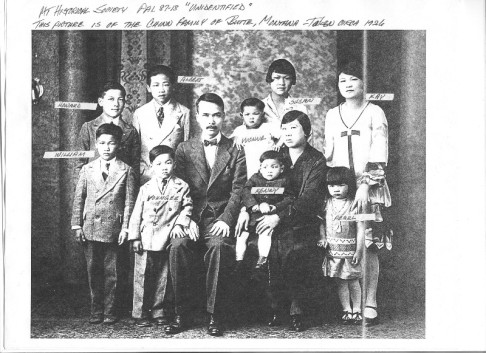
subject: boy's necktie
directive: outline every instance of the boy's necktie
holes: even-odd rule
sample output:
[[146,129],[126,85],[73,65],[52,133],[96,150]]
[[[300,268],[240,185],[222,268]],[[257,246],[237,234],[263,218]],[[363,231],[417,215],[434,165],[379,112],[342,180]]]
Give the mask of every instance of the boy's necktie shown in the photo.
[[109,172],[110,163],[106,163],[105,168],[102,173],[102,176],[104,180],[105,182],[108,176]]
[[162,125],[164,118],[164,114],[163,107],[160,107],[157,113],[157,119],[159,123],[159,126],[163,126]]

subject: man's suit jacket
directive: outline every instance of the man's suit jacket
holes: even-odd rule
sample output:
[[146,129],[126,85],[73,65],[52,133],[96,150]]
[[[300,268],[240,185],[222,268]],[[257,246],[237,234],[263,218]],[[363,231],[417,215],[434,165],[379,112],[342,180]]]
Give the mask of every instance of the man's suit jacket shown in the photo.
[[71,225],[74,227],[82,227],[87,240],[103,242],[117,242],[119,233],[123,229],[128,229],[129,219],[134,206],[137,192],[136,175],[134,169],[118,159],[111,163],[109,173],[107,179],[103,181],[100,159],[96,159],[82,167],[76,188],[73,205]]
[[193,213],[195,221],[199,223],[203,211],[208,208],[213,211],[215,219],[223,221],[231,227],[235,225],[240,210],[240,192],[246,181],[246,163],[243,149],[239,151],[230,139],[222,135],[217,150],[215,162],[211,172],[207,164],[202,141],[200,137],[193,138],[188,141],[181,143],[176,151],[176,174],[189,184],[194,205]]
[[165,145],[169,146],[175,150],[180,142],[188,140],[190,131],[190,110],[172,98],[164,108],[164,119],[161,127],[159,125],[156,114],[156,103],[152,100],[139,108],[133,113],[132,124],[139,133],[141,144],[140,167],[140,172],[142,176],[142,184],[151,178],[149,155],[150,150],[157,145]]
[[170,239],[170,233],[175,225],[188,226],[192,212],[192,201],[188,184],[182,180],[176,177],[171,177],[168,181],[166,186],[162,194],[155,177],[141,187],[132,214],[129,225],[129,240],[142,240],[142,245],[144,250],[155,251],[160,251],[165,249]]
[[[138,134],[135,128],[131,125],[119,118],[119,125],[123,132],[121,142],[117,154],[117,158],[121,160],[133,168],[137,173],[140,169],[140,142]],[[83,165],[100,157],[96,148],[96,132],[99,126],[105,122],[102,115],[97,118],[82,125],[76,144],[76,150],[81,151],[86,151],[95,150],[95,157],[87,159],[88,158],[79,159],[75,166],[75,176],[77,176]],[[137,174],[137,181],[138,179],[138,172]]]

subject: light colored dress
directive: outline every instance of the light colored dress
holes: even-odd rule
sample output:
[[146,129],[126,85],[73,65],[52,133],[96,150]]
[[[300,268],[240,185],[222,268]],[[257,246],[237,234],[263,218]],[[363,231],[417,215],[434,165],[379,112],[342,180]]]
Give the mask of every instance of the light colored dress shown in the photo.
[[338,219],[344,216],[348,216],[352,214],[351,208],[353,200],[347,198],[344,202],[337,203],[334,199],[330,198],[326,202],[318,217],[325,220],[327,248],[325,257],[322,266],[324,276],[331,277],[335,277],[347,280],[361,278],[361,267],[360,263],[354,265],[351,263],[357,247],[357,225],[355,221],[343,221]]
[[[300,111],[308,115],[308,111],[305,105],[300,104],[290,105],[286,105],[283,113],[280,117],[277,108],[271,97],[271,93],[267,97],[262,100],[265,105],[264,111],[267,122],[274,123],[278,124],[280,126],[283,116],[283,115],[289,111],[296,110]],[[293,98],[290,96],[289,94],[289,98]]]

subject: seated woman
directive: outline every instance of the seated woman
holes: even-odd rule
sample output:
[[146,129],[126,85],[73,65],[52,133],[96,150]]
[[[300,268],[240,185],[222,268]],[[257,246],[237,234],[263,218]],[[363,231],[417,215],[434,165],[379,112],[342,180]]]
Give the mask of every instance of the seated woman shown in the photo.
[[[261,280],[269,284],[266,290],[272,312],[272,316],[268,324],[272,326],[279,324],[284,313],[283,303],[286,298],[291,302],[289,313],[291,318],[290,329],[298,332],[304,330],[303,321],[302,299],[305,286],[305,281],[309,271],[312,253],[316,251],[315,244],[318,238],[319,230],[319,224],[316,215],[324,199],[324,185],[327,168],[323,154],[318,151],[307,142],[311,131],[311,124],[308,116],[300,111],[293,110],[285,114],[282,120],[282,133],[286,147],[283,152],[291,162],[289,177],[291,188],[296,197],[289,207],[276,214],[262,216],[257,225],[257,232],[272,231],[279,225],[279,230],[272,241],[272,246],[268,259],[268,269],[267,278]],[[246,228],[248,223],[248,213],[241,211],[236,230],[237,234]]]

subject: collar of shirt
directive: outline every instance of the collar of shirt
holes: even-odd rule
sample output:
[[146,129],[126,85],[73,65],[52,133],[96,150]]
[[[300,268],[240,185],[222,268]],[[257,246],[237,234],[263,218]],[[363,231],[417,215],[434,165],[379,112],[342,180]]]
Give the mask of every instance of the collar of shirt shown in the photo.
[[100,165],[102,170],[104,170],[106,165],[109,164],[111,167],[111,163],[112,164],[116,163],[116,157],[114,157],[114,158],[108,161],[104,160],[105,159],[100,158]]
[[152,99],[152,100],[154,104],[154,108],[156,113],[156,115],[161,107],[162,107],[164,111],[164,113],[167,112],[171,104],[172,98],[170,98],[165,104],[161,105],[154,99]]
[[120,126],[120,117],[118,117],[114,119],[109,118],[105,117],[104,118],[104,122],[102,123],[106,123],[108,124],[113,123],[115,125]]
[[[204,142],[206,140],[210,141],[216,139],[217,144],[219,144],[221,140],[221,135],[222,135],[220,131],[217,136],[213,138],[209,139],[203,137],[203,135],[201,135],[201,141]],[[213,146],[204,146],[207,147],[213,147]],[[214,146],[214,148],[215,147],[217,146]]]

